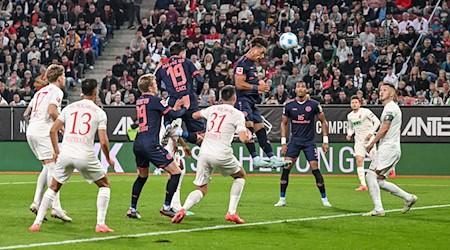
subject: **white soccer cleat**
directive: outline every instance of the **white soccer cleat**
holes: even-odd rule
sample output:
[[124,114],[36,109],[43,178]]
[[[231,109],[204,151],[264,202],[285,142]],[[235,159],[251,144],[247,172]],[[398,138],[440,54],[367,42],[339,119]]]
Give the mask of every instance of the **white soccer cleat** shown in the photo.
[[278,167],[284,168],[289,167],[292,163],[292,161],[286,160],[282,159],[284,158],[274,156],[273,158],[272,156],[270,163],[271,161],[272,167],[273,168],[280,168]]
[[255,157],[254,159],[253,157],[253,166],[256,168],[271,168],[272,166],[272,164],[264,160],[259,157]]
[[180,133],[180,130],[182,133],[182,130],[177,123],[176,124],[174,120],[172,123],[166,126],[166,130],[161,140],[161,144],[164,148],[168,143],[170,138],[172,138],[176,136]]
[[404,208],[403,207],[402,212],[403,214],[409,211],[413,205],[417,202],[418,198],[416,195],[412,195],[412,196],[411,200],[406,202]]
[[286,206],[286,200],[280,200],[275,204],[274,205],[275,207],[279,207]]
[[67,216],[66,212],[62,210],[63,211],[57,211],[54,209],[52,209],[51,215],[54,219],[55,218],[59,219],[65,222],[71,222],[72,220],[73,219],[68,216]]
[[386,215],[385,214],[384,210],[379,211],[373,210],[367,213],[362,214],[362,216],[378,216],[382,217]]
[[162,169],[158,168],[157,168],[153,171],[154,175],[161,175],[162,173]]
[[322,201],[323,206],[326,207],[332,207],[332,204],[328,201]]

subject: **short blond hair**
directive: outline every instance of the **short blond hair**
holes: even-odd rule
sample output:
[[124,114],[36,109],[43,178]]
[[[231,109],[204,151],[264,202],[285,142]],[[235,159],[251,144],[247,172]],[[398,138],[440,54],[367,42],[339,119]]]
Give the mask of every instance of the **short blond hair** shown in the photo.
[[155,81],[156,83],[156,78],[154,74],[143,74],[138,80],[138,87],[141,92],[148,92],[149,88],[150,87],[152,86]]
[[49,66],[46,71],[46,77],[49,83],[53,83],[57,81],[58,78],[64,74],[64,70],[65,71],[63,66],[55,64],[53,64]]

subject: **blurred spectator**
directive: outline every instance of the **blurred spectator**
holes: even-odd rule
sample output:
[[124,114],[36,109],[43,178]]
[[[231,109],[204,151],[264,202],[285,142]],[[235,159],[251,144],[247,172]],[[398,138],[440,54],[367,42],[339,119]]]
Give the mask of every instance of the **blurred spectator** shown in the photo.
[[105,98],[105,104],[107,105],[111,105],[111,103],[115,102],[115,96],[119,96],[119,100],[121,99],[121,95],[119,91],[117,90],[117,86],[115,84],[111,84],[110,86],[110,90],[106,93]]
[[26,105],[26,103],[23,99],[22,101],[19,94],[15,94],[13,95],[13,99],[9,104],[9,106],[16,107],[25,107]]
[[114,106],[125,106],[125,103],[121,100],[121,96],[120,93],[118,93],[113,96],[114,97],[113,99],[114,101],[109,105]]

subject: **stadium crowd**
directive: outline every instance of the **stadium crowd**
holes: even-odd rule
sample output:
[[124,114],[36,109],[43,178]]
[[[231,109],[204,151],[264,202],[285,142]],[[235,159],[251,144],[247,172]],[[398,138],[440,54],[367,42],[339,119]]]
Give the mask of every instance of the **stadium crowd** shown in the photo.
[[101,55],[107,43],[114,35],[113,31],[121,26],[128,17],[131,27],[134,21],[133,17],[139,16],[137,11],[141,3],[139,0],[130,1],[120,0],[102,1],[77,0],[0,0],[0,85],[1,103],[13,106],[24,106],[30,101],[35,92],[47,84],[45,77],[45,67],[52,63],[64,65],[67,82],[65,93],[73,87],[75,82],[82,79],[85,71],[94,69],[95,59]]
[[[170,44],[183,42],[187,49],[187,58],[192,60],[207,81],[199,91],[199,103],[203,106],[215,104],[219,99],[219,91],[223,86],[233,84],[233,64],[248,50],[251,38],[263,35],[270,43],[266,57],[258,65],[258,77],[271,84],[271,91],[263,95],[263,104],[282,104],[295,96],[295,84],[299,81],[304,81],[310,89],[310,96],[324,104],[348,104],[351,96],[356,94],[367,104],[381,104],[378,98],[378,86],[381,81],[392,83],[397,87],[400,105],[450,105],[450,89],[448,80],[450,76],[450,10],[446,1],[441,1],[429,23],[435,1],[403,0],[392,1],[380,0],[365,0],[361,1],[341,0],[326,1],[308,0],[267,1],[263,0],[236,1],[230,0],[175,0],[157,0],[155,7],[144,19],[132,13],[129,28],[134,29],[134,17],[141,21],[133,38],[122,56],[118,56],[112,69],[107,71],[102,83],[98,105],[121,105],[134,104],[140,93],[137,88],[137,79],[143,74],[154,72],[160,62],[168,60]],[[0,85],[0,93],[4,96],[4,88],[11,93],[11,78],[27,82],[30,77],[39,80],[39,64],[49,59],[42,55],[58,41],[56,37],[47,45],[30,46],[30,41],[41,41],[58,35],[51,31],[52,19],[47,13],[43,16],[49,28],[46,35],[41,31],[42,21],[33,17],[34,10],[28,10],[34,31],[33,37],[24,38],[23,48],[29,51],[23,66],[18,59],[18,49],[14,50],[16,68],[6,80],[6,86]],[[115,8],[115,4],[102,6],[99,19],[88,14],[102,2],[98,0],[97,5],[88,2],[84,8],[90,10],[82,19],[79,5],[74,5],[73,14],[76,40],[83,36],[86,21],[98,20],[106,25],[109,35],[117,24],[123,21],[123,10]],[[64,65],[64,50],[75,51],[79,46],[84,52],[84,43],[65,43],[65,39],[71,41],[69,24],[65,21],[61,28],[62,45],[54,49],[57,57]],[[279,37],[283,32],[292,32],[298,36],[299,42],[297,48],[287,51],[280,48]],[[82,78],[82,70],[77,71],[79,67],[89,67],[93,65],[87,53],[77,53],[87,61],[81,66],[71,52],[68,60],[80,75],[69,72],[76,79]],[[6,58],[16,46],[4,46],[0,59],[8,65]],[[20,83],[18,89],[21,99],[29,100],[25,84]],[[53,9],[49,3],[44,9],[63,12],[63,4],[59,1]],[[15,34],[4,34],[12,27],[24,28],[19,24],[4,28],[0,40]],[[162,84],[161,97],[168,96]],[[18,14],[16,9],[10,17],[13,21]],[[41,60],[32,60],[41,52]],[[64,21],[55,14],[57,22]],[[123,4],[134,4],[128,0]],[[95,37],[100,35],[94,30]],[[12,101],[11,95],[7,100]]]

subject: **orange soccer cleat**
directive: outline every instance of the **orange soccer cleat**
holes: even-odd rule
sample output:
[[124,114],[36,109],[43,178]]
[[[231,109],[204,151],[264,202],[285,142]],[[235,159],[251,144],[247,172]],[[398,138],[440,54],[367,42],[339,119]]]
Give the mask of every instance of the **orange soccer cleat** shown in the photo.
[[38,232],[40,229],[40,224],[34,224],[28,228],[29,231]]
[[181,222],[184,218],[186,216],[186,212],[184,208],[182,208],[182,209],[178,211],[174,217],[172,219],[172,223],[178,224],[181,223]]
[[238,214],[230,214],[230,212],[228,212],[225,217],[226,220],[232,222],[236,223],[237,224],[244,224],[245,221],[238,216]]
[[396,178],[396,173],[395,169],[393,170],[389,173],[389,178],[393,179]]
[[359,191],[367,191],[368,189],[366,186],[362,185],[359,186],[359,187],[354,190]]
[[114,230],[109,228],[105,223],[105,225],[101,225],[97,224],[96,227],[95,231],[98,233],[105,233],[114,232]]

